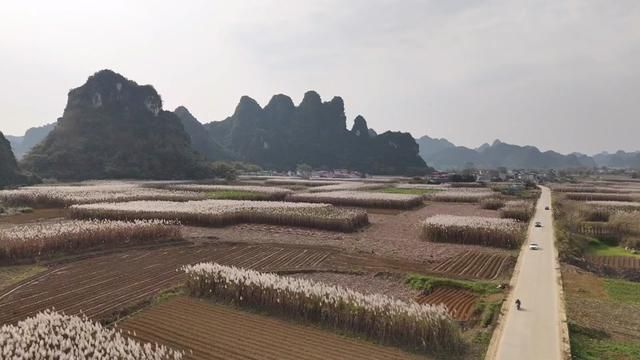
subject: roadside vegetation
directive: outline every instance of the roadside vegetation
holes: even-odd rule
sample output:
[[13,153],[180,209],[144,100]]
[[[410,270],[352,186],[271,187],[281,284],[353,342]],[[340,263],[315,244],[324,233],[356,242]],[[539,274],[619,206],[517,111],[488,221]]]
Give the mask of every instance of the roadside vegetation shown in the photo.
[[557,245],[561,259],[572,354],[573,358],[583,360],[610,359],[640,359],[640,278],[640,203],[635,202],[638,189],[637,185],[614,185],[600,184],[596,186],[576,185],[554,187],[553,200]]

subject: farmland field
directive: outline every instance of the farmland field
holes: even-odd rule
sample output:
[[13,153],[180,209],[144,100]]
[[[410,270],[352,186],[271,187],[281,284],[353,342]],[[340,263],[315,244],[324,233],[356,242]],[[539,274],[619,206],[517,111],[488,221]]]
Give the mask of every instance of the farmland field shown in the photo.
[[496,254],[468,251],[458,256],[454,256],[436,265],[432,271],[484,279],[497,279],[508,274],[510,269],[514,266],[516,257],[504,254]]
[[425,206],[411,211],[391,212],[369,212],[370,225],[357,232],[342,234],[321,230],[251,224],[236,225],[223,228],[186,227],[183,231],[185,237],[196,240],[200,239],[205,241],[210,238],[218,238],[227,241],[254,243],[258,242],[292,244],[315,246],[319,245],[336,247],[346,250],[350,253],[364,253],[396,258],[403,261],[433,263],[450,257],[459,255],[469,250],[486,251],[501,254],[511,255],[511,251],[495,248],[488,248],[472,245],[426,242],[420,238],[419,223],[429,216],[440,214],[447,214],[467,216],[499,217],[498,211],[481,209],[478,204],[458,203],[429,203]]
[[[0,218],[0,229],[16,228],[16,223],[45,229],[48,224],[64,223],[75,216],[91,218],[112,210],[116,222],[147,215],[165,206],[172,215],[197,213],[195,217],[206,217],[231,211],[252,212],[278,207],[291,208],[291,212],[304,213],[295,209],[306,206],[324,216],[325,209],[331,209],[331,215],[318,221],[342,221],[355,231],[346,233],[285,223],[278,219],[275,223],[238,223],[233,214],[221,220],[222,227],[204,227],[197,221],[179,225],[181,241],[173,242],[134,244],[125,248],[98,248],[51,258],[36,258],[44,267],[15,274],[0,290],[0,324],[14,324],[47,308],[73,315],[83,313],[93,320],[108,324],[115,322],[125,324],[157,309],[158,296],[163,300],[167,291],[185,286],[186,275],[176,270],[183,266],[203,262],[210,262],[318,281],[377,296],[384,295],[411,303],[420,291],[407,284],[407,276],[430,276],[473,284],[483,280],[493,288],[507,279],[515,263],[514,251],[473,245],[425,242],[420,236],[420,222],[433,215],[480,216],[500,221],[498,211],[482,208],[480,203],[436,202],[424,201],[419,193],[411,197],[426,205],[417,208],[368,210],[331,205],[259,201],[208,200],[190,202],[142,201],[124,203],[112,186],[101,184],[106,194],[97,194],[91,199],[118,199],[114,203],[74,206],[70,209],[37,209],[32,213]],[[424,304],[447,304],[456,320],[469,320],[476,304],[484,302],[484,296],[468,290],[447,293],[443,287],[423,297]],[[343,338],[324,329],[318,333],[352,344],[355,358],[405,358],[414,356],[354,339]],[[159,333],[150,330],[149,336],[173,336],[180,348],[188,342],[197,347],[213,341],[199,339],[200,334],[185,334],[184,339],[170,332],[169,325],[154,317],[145,320],[149,328],[159,329]],[[73,188],[58,196],[71,204],[84,201],[78,198],[85,191]],[[193,187],[195,197],[211,191],[231,191],[227,187]],[[365,196],[404,200],[407,195],[386,193],[382,190]],[[240,358],[265,358],[249,345],[247,352],[237,354]],[[474,358],[482,352],[482,346],[471,345]],[[378,355],[370,355],[362,346],[375,348]],[[173,190],[153,188],[149,191],[185,191],[188,187]],[[238,329],[226,330],[233,334],[245,332],[239,324]],[[368,218],[369,226],[358,222],[363,215]],[[198,355],[195,346],[193,358],[206,358],[210,355]],[[322,350],[317,355],[329,358],[328,351]],[[272,211],[278,218],[289,213]],[[46,202],[46,194],[34,200]],[[353,222],[342,215],[357,216]],[[220,335],[221,344],[231,341]],[[88,209],[87,214],[79,214],[78,209]],[[464,343],[472,340],[463,333]],[[396,341],[398,346],[408,346],[402,341]],[[171,317],[182,310],[171,310]],[[282,321],[260,317],[263,321]],[[250,186],[237,189],[249,192]],[[472,189],[464,193],[483,192]],[[390,185],[376,186],[387,190]],[[128,193],[134,200],[136,193]],[[180,319],[190,315],[181,313]]]
[[332,249],[297,246],[233,244],[224,243],[215,245],[177,246],[148,250],[134,250],[60,265],[0,293],[0,324],[14,322],[48,308],[53,307],[68,314],[83,312],[90,317],[103,320],[112,318],[125,309],[139,305],[160,293],[184,283],[185,277],[183,273],[176,271],[180,266],[205,261],[215,261],[220,263],[265,271],[302,272],[311,270],[324,271],[352,271],[356,269],[362,271],[400,271],[424,273],[429,271],[428,266],[364,256],[354,257]]
[[421,304],[426,304],[437,305],[441,304],[445,305],[454,319],[464,321],[471,319],[478,296],[466,290],[441,287],[428,294],[422,294],[417,297],[416,301]]
[[557,219],[562,231],[558,239],[560,252],[569,260],[579,261],[567,261],[580,267],[563,263],[562,270],[572,355],[575,359],[640,359],[640,308],[637,300],[640,296],[640,288],[637,282],[624,281],[616,278],[637,280],[640,273],[640,256],[634,254],[633,249],[638,249],[638,219],[637,187],[619,182],[591,182],[591,188],[583,187],[580,192],[569,189],[558,189],[565,192],[556,195]]
[[587,261],[595,264],[604,266],[616,269],[631,269],[640,270],[640,257],[628,256],[593,256],[589,255],[585,257]]
[[127,331],[135,332],[135,337],[140,340],[160,343],[185,350],[185,359],[283,359],[359,359],[363,360],[404,359],[415,359],[419,357],[401,351],[343,337],[324,331],[310,327],[292,324],[288,322],[236,310],[230,307],[211,303],[201,300],[178,297],[144,311],[119,324],[118,328]]
[[564,265],[562,273],[565,290],[573,358],[582,359],[637,359],[640,352],[640,304],[620,301],[616,293],[609,289],[607,284],[609,280],[598,277],[570,266]]

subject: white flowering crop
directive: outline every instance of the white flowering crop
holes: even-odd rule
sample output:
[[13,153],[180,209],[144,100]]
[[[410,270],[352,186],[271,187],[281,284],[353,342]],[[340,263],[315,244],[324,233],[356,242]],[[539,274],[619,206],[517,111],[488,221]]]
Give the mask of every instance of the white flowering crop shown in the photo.
[[70,253],[78,250],[101,246],[110,247],[125,244],[134,244],[180,238],[180,231],[171,222],[156,220],[136,221],[132,222],[97,220],[84,221],[75,220],[49,223],[38,223],[0,228],[0,263],[12,263],[22,259],[46,258],[58,253]]
[[451,202],[478,202],[483,199],[488,198],[496,194],[494,192],[485,188],[449,188],[444,191],[440,191],[427,195],[427,199],[434,201]]
[[165,186],[162,188],[181,191],[193,191],[215,193],[229,192],[238,197],[248,200],[283,200],[286,196],[294,191],[285,188],[262,186],[236,185],[219,185],[197,184],[178,184]]
[[15,190],[8,190],[0,191],[0,200],[12,205],[39,207],[61,207],[76,204],[103,202],[116,202],[138,200],[159,200],[180,201],[205,199],[206,195],[195,192],[168,190],[148,188],[136,183],[114,182],[72,186],[39,186],[25,187]]
[[0,328],[0,358],[8,360],[16,359],[42,360],[121,359],[152,360],[175,360],[182,359],[184,353],[156,344],[147,343],[143,344],[123,335],[118,331],[105,328],[100,324],[79,316],[68,316],[47,310],[34,316],[21,321],[16,325],[5,325]]
[[307,193],[300,193],[289,195],[286,200],[291,201],[313,202],[330,203],[336,205],[393,208],[410,208],[422,204],[423,200],[423,195],[417,195],[375,192],[351,191],[329,191],[331,192]]
[[590,206],[596,207],[609,208],[614,208],[622,210],[640,210],[640,202],[612,201],[587,201],[586,204]]
[[526,200],[514,200],[506,202],[504,207],[500,209],[500,216],[504,218],[508,218],[513,219],[524,222],[528,222],[534,215],[535,211],[534,203],[530,201]]
[[322,324],[333,328],[358,334],[385,343],[412,347],[423,350],[457,350],[461,342],[458,329],[449,316],[445,306],[422,305],[414,302],[405,302],[379,294],[364,294],[345,288],[298,278],[286,277],[212,263],[201,263],[181,268],[188,274],[187,286],[192,295],[212,298],[284,316]]
[[524,238],[524,226],[519,222],[513,219],[505,219],[484,217],[444,215],[437,215],[427,218],[422,224],[422,237],[426,240],[437,242],[445,242],[465,244],[472,244],[489,246],[511,248],[516,248],[520,245]]
[[75,205],[70,208],[74,216],[84,218],[105,218],[121,220],[140,219],[156,219],[175,220],[185,224],[212,226],[223,226],[239,223],[262,223],[278,225],[310,227],[344,231],[351,231],[368,223],[367,212],[355,210],[337,208],[327,204],[292,203],[286,202],[231,200],[205,200],[203,201],[173,202],[165,201],[138,201],[122,203],[106,203]]
[[366,190],[379,189],[387,185],[376,183],[354,182],[341,182],[341,183],[319,186],[309,189],[310,192],[326,192],[335,191],[358,190]]

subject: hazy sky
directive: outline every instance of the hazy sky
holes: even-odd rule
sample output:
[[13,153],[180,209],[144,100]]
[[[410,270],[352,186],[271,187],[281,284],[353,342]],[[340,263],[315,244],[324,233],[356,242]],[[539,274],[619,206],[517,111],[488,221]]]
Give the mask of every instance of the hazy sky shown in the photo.
[[362,114],[374,129],[410,131],[416,137],[426,134],[474,147],[499,137],[503,141],[562,151],[640,150],[640,0],[459,1],[376,1],[372,0],[298,1],[190,1],[48,1],[5,1],[0,11],[0,110],[0,130],[7,134],[22,134],[27,128],[55,121],[63,112],[68,90],[82,85],[90,74],[108,67],[139,83],[154,85],[163,98],[166,110],[184,104],[202,122],[221,120],[232,113],[241,95],[249,95],[264,106],[273,94],[286,93],[297,103],[307,89],[315,89],[326,101],[336,95],[344,97],[349,127],[357,114]]

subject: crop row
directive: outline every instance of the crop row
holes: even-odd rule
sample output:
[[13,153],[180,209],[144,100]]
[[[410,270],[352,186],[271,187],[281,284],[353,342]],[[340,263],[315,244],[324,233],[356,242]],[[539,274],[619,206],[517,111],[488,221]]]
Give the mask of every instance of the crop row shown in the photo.
[[587,261],[591,262],[591,263],[608,267],[615,269],[629,269],[640,270],[640,258],[628,256],[586,256]]
[[468,251],[460,255],[451,257],[434,267],[434,271],[460,276],[469,277],[489,279],[496,279],[504,274],[514,263],[513,257],[509,255],[499,254],[493,254],[482,252]]
[[331,192],[309,193],[300,193],[287,196],[287,201],[296,202],[319,203],[327,203],[335,205],[384,208],[405,209],[413,208],[419,206],[423,203],[423,199],[422,195],[397,194],[391,193],[354,191],[329,191]]
[[609,201],[630,202],[635,201],[639,199],[638,197],[630,194],[602,193],[565,193],[564,195],[567,199],[571,200],[584,201]]
[[525,237],[524,226],[515,220],[511,219],[501,219],[482,217],[472,217],[448,215],[437,215],[427,218],[422,224],[422,238],[429,241],[490,246],[514,249],[519,247]]
[[325,204],[316,204],[262,201],[212,200],[204,201],[174,202],[150,201],[141,201],[122,203],[106,203],[75,205],[71,207],[72,216],[79,218],[95,218],[119,220],[148,219],[162,219],[172,221],[178,221],[184,224],[210,226],[223,226],[240,223],[257,223],[277,225],[309,227],[340,231],[353,231],[369,222],[366,211],[338,208]]
[[15,190],[6,190],[0,191],[0,201],[9,205],[34,207],[41,208],[64,207],[76,204],[82,204],[102,202],[121,202],[141,200],[185,201],[206,199],[206,195],[201,193],[186,191],[167,190],[143,187],[134,183],[115,183],[106,184],[67,186],[41,186],[25,187]]
[[515,200],[511,201],[507,201],[503,207],[499,210],[500,216],[503,218],[514,219],[523,222],[528,222],[533,216],[535,212],[534,204],[530,201],[524,200]]
[[24,261],[31,261],[49,258],[58,253],[70,254],[83,249],[98,247],[109,248],[129,244],[139,244],[155,242],[165,240],[175,240],[181,237],[179,229],[171,223],[158,220],[150,220],[130,222],[116,221],[101,221],[97,220],[81,221],[77,220],[51,223],[39,223],[9,227],[0,229],[0,264],[9,264]]
[[363,336],[382,343],[408,347],[425,352],[434,351],[460,351],[462,342],[459,330],[452,321],[444,307],[407,303],[382,295],[366,295],[345,288],[327,285],[303,279],[280,276],[211,263],[203,263],[183,268],[188,276],[187,287],[193,296],[208,297],[240,306],[247,307],[298,320],[303,320],[347,332]]
[[217,193],[228,194],[231,196],[242,197],[242,200],[283,200],[289,194],[293,192],[289,189],[277,187],[259,186],[235,185],[217,185],[195,184],[176,184],[172,185],[163,186],[167,189],[181,191],[193,191],[211,193],[214,195]]
[[464,202],[475,203],[479,202],[484,199],[488,198],[496,194],[489,190],[482,188],[471,188],[467,189],[457,188],[453,188],[449,190],[435,192],[427,196],[427,199],[432,201],[447,202]]
[[374,183],[356,182],[341,182],[341,183],[319,186],[309,189],[309,192],[320,192],[343,191],[368,190],[373,190],[382,188],[386,186],[385,184]]

